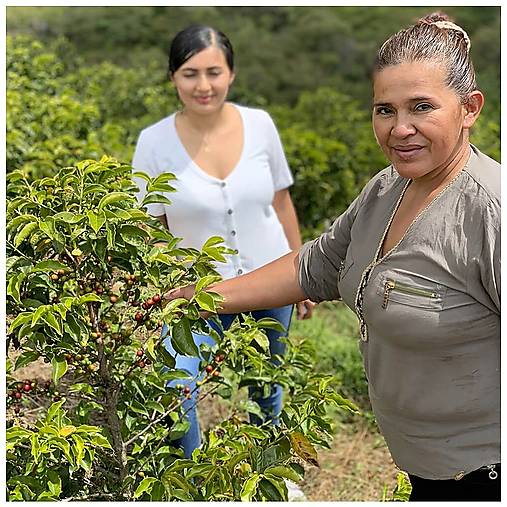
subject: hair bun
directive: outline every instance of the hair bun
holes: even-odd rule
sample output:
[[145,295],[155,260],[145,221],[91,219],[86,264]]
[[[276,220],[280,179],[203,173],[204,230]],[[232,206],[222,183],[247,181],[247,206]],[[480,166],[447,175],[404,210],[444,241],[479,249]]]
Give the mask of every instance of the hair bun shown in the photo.
[[434,12],[425,16],[424,17],[419,19],[417,23],[418,25],[423,24],[433,24],[437,22],[443,21],[452,22],[451,18],[446,14],[444,12],[438,11],[439,12]]
[[458,25],[454,23],[448,15],[442,12],[434,12],[422,18],[418,21],[417,25],[424,25],[422,24],[434,25],[441,29],[453,30],[461,33],[465,42],[468,51],[470,51],[471,43],[468,35],[465,30]]

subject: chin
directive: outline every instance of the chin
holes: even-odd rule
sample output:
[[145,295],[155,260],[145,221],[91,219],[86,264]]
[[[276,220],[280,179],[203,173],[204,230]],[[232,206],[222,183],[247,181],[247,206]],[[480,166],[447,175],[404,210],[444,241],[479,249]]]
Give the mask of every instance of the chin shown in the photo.
[[411,179],[416,179],[425,175],[431,171],[426,168],[422,168],[419,164],[403,162],[393,162],[392,164],[394,168],[399,175],[404,178]]

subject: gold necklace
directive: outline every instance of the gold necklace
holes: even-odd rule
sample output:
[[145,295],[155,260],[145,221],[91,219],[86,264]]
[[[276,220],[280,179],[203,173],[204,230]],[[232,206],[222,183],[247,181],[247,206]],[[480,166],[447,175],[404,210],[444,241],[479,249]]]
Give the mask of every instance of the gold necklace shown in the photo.
[[206,153],[212,152],[212,148],[210,146],[210,139],[211,133],[213,129],[211,129],[205,133],[201,133],[198,129],[196,129],[191,125],[190,120],[185,115],[183,110],[178,113],[183,117],[187,118],[187,127],[192,131],[201,137],[202,150]]

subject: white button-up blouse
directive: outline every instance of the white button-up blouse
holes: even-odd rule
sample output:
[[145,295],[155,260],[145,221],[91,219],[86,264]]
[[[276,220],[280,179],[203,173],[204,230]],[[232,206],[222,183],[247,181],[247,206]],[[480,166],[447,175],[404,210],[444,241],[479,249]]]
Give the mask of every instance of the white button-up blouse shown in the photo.
[[[176,131],[174,114],[144,129],[140,134],[136,147],[132,164],[135,170],[143,171],[154,177],[166,172],[174,173],[178,179],[170,183],[178,190],[167,195],[173,204],[147,204],[147,210],[153,216],[166,216],[169,229],[174,236],[182,238],[180,246],[200,249],[210,236],[221,236],[226,246],[237,251],[236,255],[228,255],[226,263],[217,263],[216,269],[225,279],[235,277],[264,265],[289,252],[290,248],[282,226],[272,205],[275,192],[288,187],[294,182],[285,156],[279,135],[273,121],[266,111],[235,105],[242,117],[244,134],[243,150],[238,163],[231,173],[223,180],[210,175],[200,168],[189,156]],[[145,193],[145,184],[143,180],[135,179],[141,189],[137,198],[141,200]]]

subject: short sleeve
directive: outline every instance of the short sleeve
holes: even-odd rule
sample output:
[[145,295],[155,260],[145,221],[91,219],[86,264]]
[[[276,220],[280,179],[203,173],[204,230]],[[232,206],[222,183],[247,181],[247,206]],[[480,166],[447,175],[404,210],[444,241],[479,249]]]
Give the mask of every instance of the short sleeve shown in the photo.
[[[139,136],[135,149],[132,162],[132,166],[135,171],[141,171],[146,173],[151,177],[157,177],[160,173],[157,168],[153,156],[145,131],[143,131]],[[165,214],[165,209],[163,204],[157,203],[147,204],[146,209],[151,216],[161,216]],[[139,191],[136,196],[139,202],[141,202],[146,194],[146,181],[140,178],[134,177],[133,180],[139,188]]]
[[274,192],[287,188],[293,184],[294,180],[286,158],[281,140],[277,129],[271,117],[266,112],[267,120],[269,159],[274,185]]
[[340,299],[340,294],[338,288],[338,276],[341,265],[345,258],[351,237],[351,229],[359,208],[363,200],[363,193],[356,198],[345,212],[337,218],[328,231],[324,233],[314,240],[304,244],[299,251],[298,279],[301,287],[308,298],[315,302],[319,302]]

